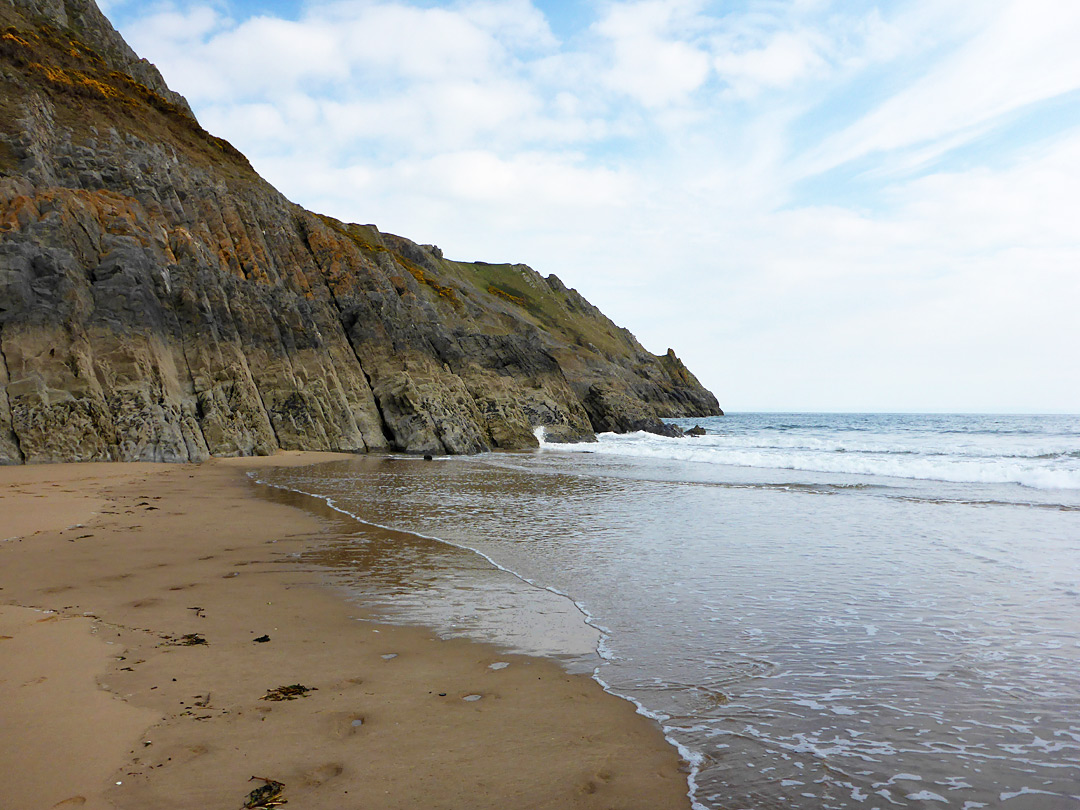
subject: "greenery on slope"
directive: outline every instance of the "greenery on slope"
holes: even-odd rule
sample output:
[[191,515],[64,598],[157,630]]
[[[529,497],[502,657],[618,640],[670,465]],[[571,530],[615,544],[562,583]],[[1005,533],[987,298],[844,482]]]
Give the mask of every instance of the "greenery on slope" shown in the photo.
[[175,145],[196,162],[218,168],[240,169],[250,177],[254,174],[245,157],[229,143],[208,133],[186,110],[114,67],[106,57],[75,37],[48,24],[29,20],[6,4],[0,4],[0,132],[12,136],[25,99],[36,91],[53,100],[58,123],[68,127],[81,138],[92,137],[94,128],[103,133],[113,128]]

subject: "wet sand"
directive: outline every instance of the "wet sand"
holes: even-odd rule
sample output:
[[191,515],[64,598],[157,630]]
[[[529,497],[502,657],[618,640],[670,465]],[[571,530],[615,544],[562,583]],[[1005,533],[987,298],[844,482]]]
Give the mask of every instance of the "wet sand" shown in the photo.
[[[202,465],[95,464],[0,468],[0,691],[0,808],[238,809],[264,776],[282,783],[290,806],[309,808],[688,808],[681,764],[656,725],[584,676],[568,674],[552,661],[513,655],[471,641],[440,640],[427,630],[373,623],[291,556],[329,538],[336,522],[256,496],[243,468],[272,464],[307,464],[336,457],[331,454],[282,454],[271,459],[216,460]],[[293,701],[262,700],[270,690],[295,683],[314,690]]]

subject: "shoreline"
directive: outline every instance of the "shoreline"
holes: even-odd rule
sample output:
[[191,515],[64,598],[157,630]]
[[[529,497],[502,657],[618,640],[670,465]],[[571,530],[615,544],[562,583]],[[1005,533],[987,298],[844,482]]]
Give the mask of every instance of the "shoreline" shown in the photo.
[[[514,650],[526,656],[557,659],[568,671],[587,674],[609,695],[634,705],[638,713],[652,721],[660,728],[668,744],[678,752],[687,780],[687,797],[693,810],[704,807],[694,800],[698,789],[697,778],[703,760],[701,754],[690,749],[673,736],[665,724],[666,717],[658,713],[633,696],[619,692],[601,677],[599,663],[607,658],[601,648],[608,643],[610,631],[599,623],[584,605],[565,592],[538,582],[500,563],[483,550],[444,537],[397,529],[354,513],[336,504],[332,498],[271,482],[254,475],[250,479],[261,488],[259,495],[277,503],[284,503],[306,511],[312,511],[392,535],[425,540],[481,558],[492,568],[508,575],[535,594],[553,595],[559,600],[572,605],[579,620],[590,632],[576,634],[578,638],[572,639],[561,633],[561,643],[570,647],[579,647],[577,653],[567,654],[565,648],[557,653],[537,651],[537,640],[525,641],[526,650]],[[427,627],[445,638],[470,639],[479,643],[492,645],[507,652],[512,642],[508,639],[489,641],[482,633],[446,633],[444,622],[405,619],[388,623]],[[551,604],[533,603],[530,609],[551,616]],[[595,659],[582,668],[585,658],[579,646],[588,636],[589,658]],[[488,627],[487,631],[497,640],[500,634],[498,630]],[[372,619],[378,623],[384,621],[377,609]]]
[[[335,530],[316,514],[260,499],[243,470],[281,464],[312,464],[344,455],[290,452],[269,458],[219,459],[200,465],[106,464],[0,468],[0,538],[0,562],[0,672],[0,771],[17,776],[0,781],[0,805],[15,807],[239,808],[262,776],[285,783],[284,799],[307,808],[413,807],[688,808],[686,771],[658,725],[588,676],[567,674],[556,662],[508,653],[471,640],[440,640],[428,629],[374,623],[291,556]],[[292,683],[313,688],[303,699],[277,702],[262,699],[270,690]]]

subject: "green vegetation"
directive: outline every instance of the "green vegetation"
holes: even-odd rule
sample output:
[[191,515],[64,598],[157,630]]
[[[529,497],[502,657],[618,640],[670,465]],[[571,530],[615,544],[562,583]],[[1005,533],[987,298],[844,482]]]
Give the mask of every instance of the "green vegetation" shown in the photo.
[[[193,157],[202,156],[219,166],[223,155],[252,175],[246,158],[229,143],[206,132],[187,110],[114,67],[89,45],[49,25],[40,25],[35,28],[6,25],[0,33],[0,121],[4,121],[3,129],[10,133],[14,121],[22,116],[21,103],[30,91],[37,89],[52,97],[66,97],[56,105],[57,120],[78,135],[92,136],[91,127],[107,130],[114,127],[136,133],[142,138],[157,136],[161,141],[174,144]],[[0,9],[0,22],[20,21],[17,12]]]
[[528,308],[528,302],[523,298],[505,291],[493,285],[489,285],[487,289],[488,293],[523,308]]
[[5,141],[0,140],[0,174],[13,172],[19,168],[19,162],[15,153],[9,144]]
[[602,354],[625,354],[628,346],[626,336],[606,318],[585,310],[577,303],[577,293],[563,291],[560,285],[552,285],[526,266],[515,264],[492,264],[484,262],[458,262],[445,260],[440,263],[448,273],[500,300],[518,308],[520,316],[571,344],[581,347],[590,347]]
[[393,258],[402,266],[420,283],[429,286],[441,297],[448,301],[456,308],[462,305],[453,288],[442,285],[417,265],[403,256],[395,253]]
[[120,99],[124,103],[129,104],[133,103],[114,87],[96,80],[78,70],[67,70],[31,61],[26,67],[43,75],[46,80],[63,88],[69,88],[76,91],[89,91],[89,95],[97,95],[108,100],[113,99]]
[[347,224],[327,215],[314,214],[321,222],[332,230],[348,239],[364,252],[371,253],[390,253],[392,252],[378,241],[378,232],[367,226],[352,224]]
[[378,231],[370,226],[343,223],[332,217],[316,214],[319,220],[332,230],[348,239],[362,251],[369,254],[386,253],[400,266],[409,272],[417,282],[430,288],[456,308],[461,307],[462,303],[453,288],[442,284],[427,271],[401,254],[386,247],[375,240],[379,239]]

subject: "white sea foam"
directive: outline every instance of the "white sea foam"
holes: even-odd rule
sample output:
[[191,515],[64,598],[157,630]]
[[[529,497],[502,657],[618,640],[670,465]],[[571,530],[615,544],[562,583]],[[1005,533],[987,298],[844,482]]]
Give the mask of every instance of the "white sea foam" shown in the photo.
[[911,801],[933,801],[948,804],[948,800],[941,795],[928,790],[918,791],[907,795],[906,798]]
[[994,452],[994,448],[983,446],[967,447],[931,444],[927,439],[920,451],[913,442],[903,444],[809,437],[707,436],[696,438],[669,438],[641,432],[627,434],[599,434],[597,443],[549,444],[539,436],[543,450],[599,454],[744,467],[855,475],[870,475],[958,483],[1015,484],[1038,489],[1080,489],[1080,459],[1064,453],[1052,454],[1042,445],[1027,452]]

